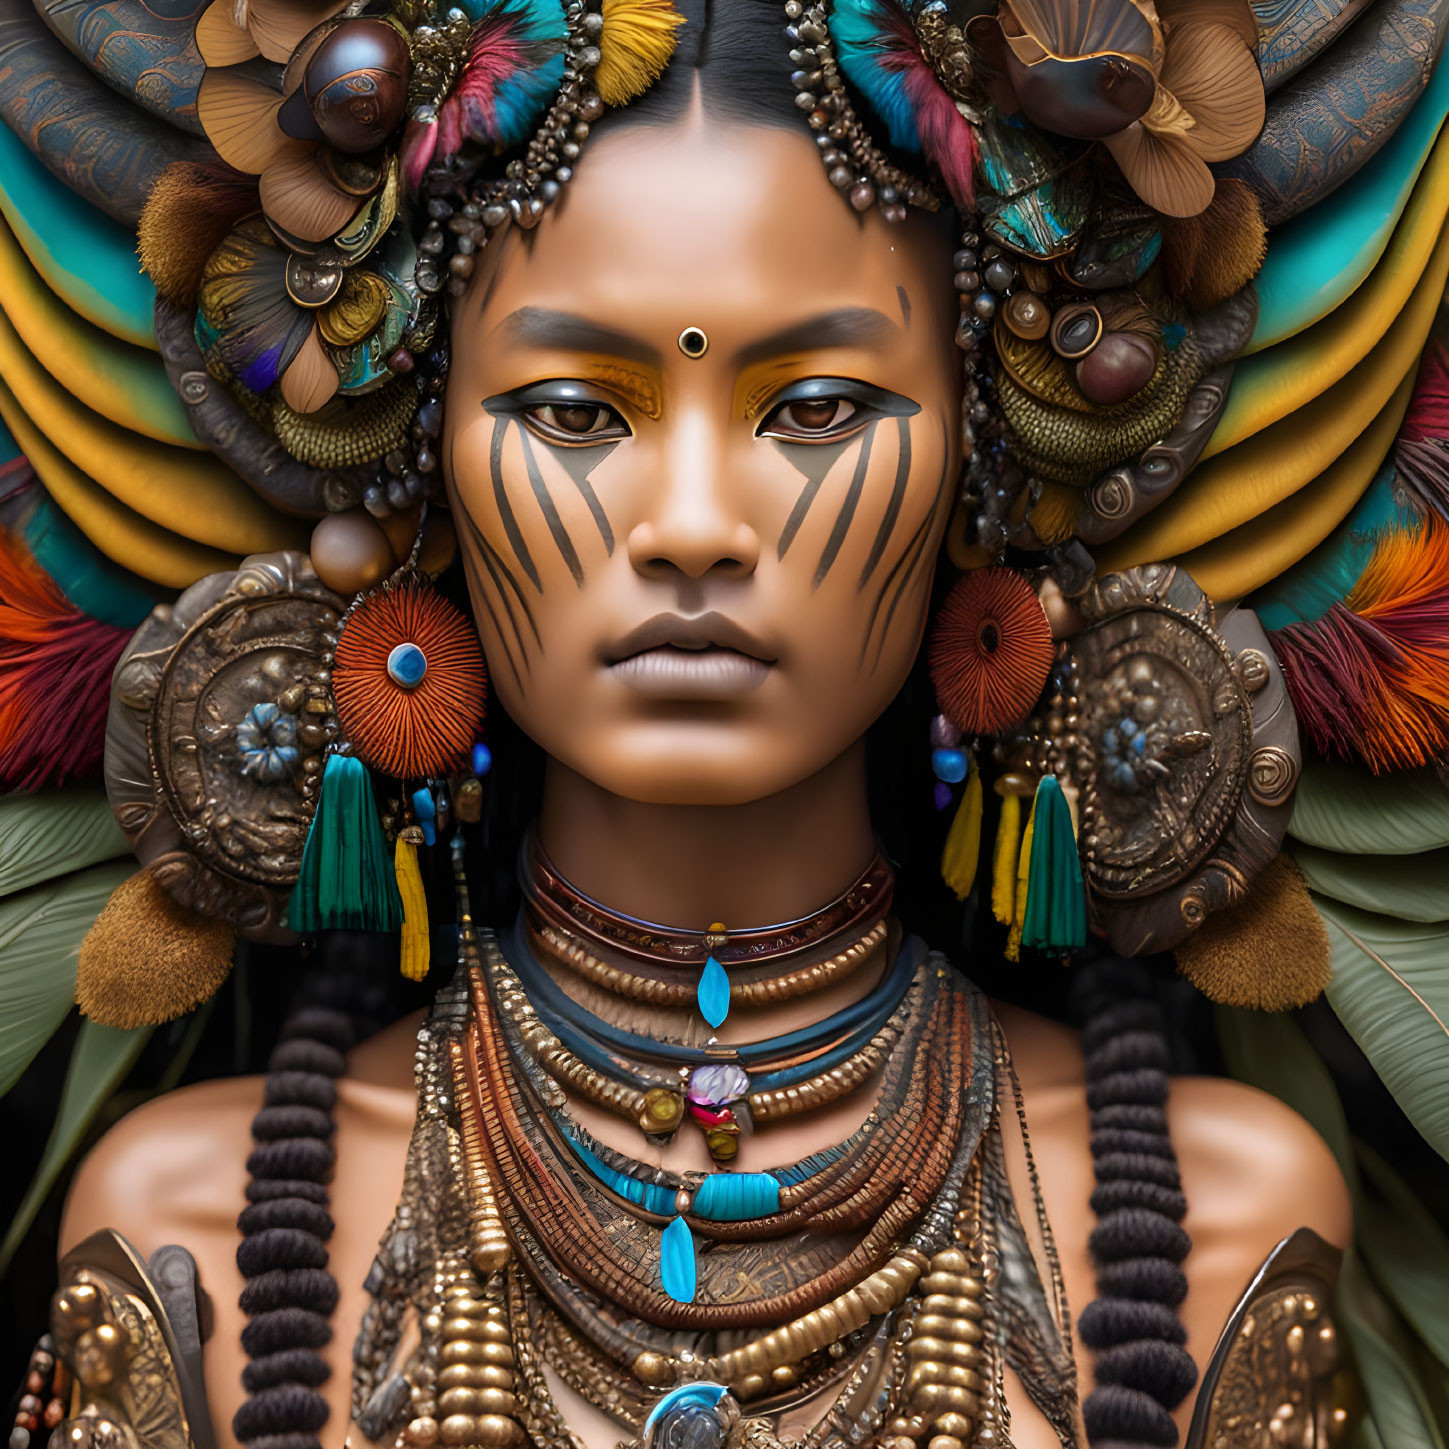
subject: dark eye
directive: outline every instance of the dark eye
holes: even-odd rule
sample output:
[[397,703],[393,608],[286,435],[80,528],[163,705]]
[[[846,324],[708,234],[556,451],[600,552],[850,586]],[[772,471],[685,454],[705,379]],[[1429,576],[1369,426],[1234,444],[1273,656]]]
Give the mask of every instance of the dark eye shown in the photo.
[[855,402],[838,396],[816,399],[802,399],[781,403],[767,417],[760,429],[760,435],[801,442],[835,439],[848,433],[865,421],[866,415]]
[[628,427],[617,410],[606,404],[594,401],[575,400],[536,404],[526,409],[523,415],[533,431],[546,440],[566,445],[593,444],[620,439],[630,435]]

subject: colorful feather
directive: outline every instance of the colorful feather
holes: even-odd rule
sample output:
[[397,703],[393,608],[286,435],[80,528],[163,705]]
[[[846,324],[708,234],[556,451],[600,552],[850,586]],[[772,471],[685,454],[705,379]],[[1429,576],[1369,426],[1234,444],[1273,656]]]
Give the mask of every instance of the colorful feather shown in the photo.
[[860,91],[886,126],[890,145],[923,155],[935,166],[955,202],[963,208],[972,205],[977,148],[974,132],[926,60],[910,18],[894,0],[842,0],[832,11],[831,26],[839,61],[848,80]]
[[1432,763],[1449,753],[1449,525],[1433,514],[1421,528],[1386,531],[1350,595],[1314,622],[1292,624],[1271,635],[1302,731],[1324,756],[1364,760],[1376,774]]
[[1449,352],[1442,341],[1432,338],[1423,354],[1414,392],[1394,450],[1394,458],[1400,482],[1411,491],[1424,509],[1449,520]]
[[12,534],[0,532],[0,789],[31,789],[94,772],[102,758],[111,673],[131,634],[127,630],[91,619],[70,603]]
[[439,109],[436,138],[426,160],[419,161],[427,140],[419,136],[407,165],[420,176],[433,154],[454,155],[466,139],[503,148],[522,142],[562,85],[567,29],[559,0],[504,0],[489,7],[478,19],[470,39],[468,57],[453,91]]

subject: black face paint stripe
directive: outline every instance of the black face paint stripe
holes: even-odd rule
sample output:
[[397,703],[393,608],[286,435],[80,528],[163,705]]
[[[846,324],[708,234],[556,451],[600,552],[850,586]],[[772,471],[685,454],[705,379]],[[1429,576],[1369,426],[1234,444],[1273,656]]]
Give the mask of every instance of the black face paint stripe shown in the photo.
[[858,583],[858,591],[863,590],[880,561],[888,544],[898,518],[907,485],[912,459],[912,445],[908,420],[903,417],[897,419],[900,447],[896,477],[879,530]]
[[804,521],[824,481],[852,440],[846,439],[829,443],[788,445],[777,439],[777,444],[792,464],[807,480],[788,517],[777,547],[777,558],[783,559]]
[[519,565],[537,590],[542,593],[541,581],[507,496],[502,473],[502,455],[509,425],[515,420],[506,416],[495,416],[490,451],[490,471],[495,500],[502,525]]
[[[482,535],[475,531],[486,562],[493,576],[500,576],[516,596],[519,608],[529,626],[536,644],[542,649],[542,641],[530,606],[522,589],[504,560]],[[505,605],[508,598],[505,592]],[[510,607],[510,619],[513,614]]]
[[[479,575],[475,556],[465,554],[464,562],[471,592],[476,600],[486,610],[506,661],[517,685],[522,689],[522,681],[514,648],[502,626],[499,616]],[[493,577],[492,582],[507,612],[516,638],[518,631],[506,598],[497,578]]]
[[871,423],[863,432],[860,451],[847,493],[822,553],[812,586],[818,589],[832,568],[853,520],[863,488],[871,456],[878,423]]
[[911,319],[912,310],[909,296],[904,285],[898,285],[896,289],[904,326],[909,330]]
[[898,582],[894,596],[882,624],[873,667],[879,665],[896,611],[909,589],[920,563],[927,553],[927,545],[930,539],[930,529],[923,531],[912,547],[911,561]]
[[862,643],[860,658],[863,663],[888,591],[892,583],[911,557],[919,541],[928,532],[933,514],[928,513],[911,535],[902,553],[881,582],[871,613]]
[[550,449],[551,453],[569,475],[590,511],[608,556],[612,557],[615,546],[615,538],[607,516],[591,484],[591,475],[607,458],[619,443],[611,442],[592,447],[559,447]]
[[519,431],[527,474],[536,500],[556,545],[577,586],[582,587],[584,577],[582,567],[571,539],[559,515],[540,471],[527,429],[520,422]]

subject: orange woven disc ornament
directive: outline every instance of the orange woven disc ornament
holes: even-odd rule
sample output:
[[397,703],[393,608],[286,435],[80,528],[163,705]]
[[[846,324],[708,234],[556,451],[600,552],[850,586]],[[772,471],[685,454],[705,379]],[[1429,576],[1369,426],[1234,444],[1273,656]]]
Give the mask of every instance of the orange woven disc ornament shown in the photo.
[[376,589],[359,602],[346,621],[334,654],[333,691],[339,723],[358,757],[371,766],[399,779],[424,778],[446,773],[464,763],[479,735],[486,707],[486,674],[480,643],[470,621],[423,578],[409,574]]
[[994,734],[1022,720],[1035,704],[1049,676],[1055,649],[1050,624],[1030,583],[1022,575],[1007,567],[985,567],[966,574],[955,583],[941,606],[929,646],[928,665],[941,711],[966,734]]

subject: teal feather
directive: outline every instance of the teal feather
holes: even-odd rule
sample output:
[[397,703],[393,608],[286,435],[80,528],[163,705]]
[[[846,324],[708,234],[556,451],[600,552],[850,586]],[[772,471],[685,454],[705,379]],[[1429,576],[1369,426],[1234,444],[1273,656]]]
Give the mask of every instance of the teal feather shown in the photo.
[[1247,605],[1257,613],[1266,630],[1279,630],[1293,623],[1316,621],[1349,596],[1370,559],[1382,533],[1403,523],[1417,523],[1421,515],[1403,496],[1396,484],[1394,463],[1390,460],[1382,468],[1351,513],[1327,539],[1297,564],[1248,599]]
[[885,123],[891,145],[916,153],[922,149],[914,102],[909,92],[906,70],[886,63],[894,49],[888,0],[838,0],[831,13],[830,26],[839,62],[848,80],[861,92],[879,118]]

